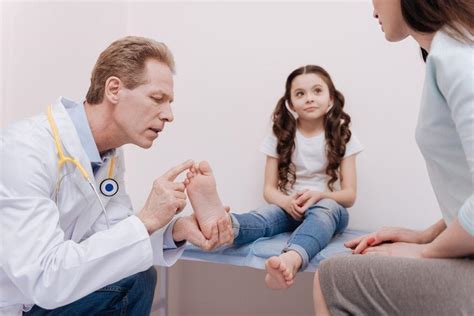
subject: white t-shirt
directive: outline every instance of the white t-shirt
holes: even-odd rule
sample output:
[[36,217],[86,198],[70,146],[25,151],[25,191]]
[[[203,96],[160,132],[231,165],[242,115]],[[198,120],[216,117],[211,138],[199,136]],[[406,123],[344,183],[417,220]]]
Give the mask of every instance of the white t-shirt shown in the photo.
[[[330,178],[326,173],[326,168],[328,164],[326,153],[326,144],[324,132],[318,135],[311,137],[304,137],[297,128],[295,140],[295,149],[292,156],[292,161],[296,169],[296,181],[293,187],[287,191],[291,193],[307,189],[323,192],[328,191],[327,184]],[[276,151],[277,139],[272,132],[264,138],[259,150],[270,157],[279,158]],[[363,149],[362,145],[353,133],[350,140],[346,146],[346,150],[344,158],[360,153]]]

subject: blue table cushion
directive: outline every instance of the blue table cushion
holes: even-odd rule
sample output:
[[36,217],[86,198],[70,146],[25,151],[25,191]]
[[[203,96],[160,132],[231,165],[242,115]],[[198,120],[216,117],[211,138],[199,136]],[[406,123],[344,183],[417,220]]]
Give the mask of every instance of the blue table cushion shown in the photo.
[[[284,247],[285,247],[291,233],[283,233],[275,236],[261,238],[251,243],[237,247],[231,246],[220,248],[214,251],[208,252],[203,251],[195,246],[188,243],[181,259],[199,261],[245,266],[260,269],[265,269],[265,262],[269,257],[279,255]],[[311,260],[308,266],[304,271],[309,272],[314,272],[317,268],[322,260],[335,255],[346,254],[350,254],[351,250],[344,247],[344,242],[365,234],[368,232],[357,230],[348,229],[343,233],[335,236],[328,245]]]

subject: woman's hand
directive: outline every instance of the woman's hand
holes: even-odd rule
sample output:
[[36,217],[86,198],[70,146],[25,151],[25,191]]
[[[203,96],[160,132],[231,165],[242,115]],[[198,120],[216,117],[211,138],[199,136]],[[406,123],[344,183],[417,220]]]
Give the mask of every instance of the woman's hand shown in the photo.
[[403,242],[417,244],[421,244],[425,242],[425,231],[418,231],[404,228],[396,227],[383,227],[375,232],[370,234],[359,237],[345,243],[345,247],[353,249],[353,254],[358,254],[362,253],[367,248],[371,246],[375,246],[385,242]]
[[369,247],[362,251],[362,254],[373,255],[382,255],[399,257],[418,258],[423,258],[423,249],[426,248],[426,244],[421,244],[401,242],[397,242],[389,244],[383,244],[373,247]]

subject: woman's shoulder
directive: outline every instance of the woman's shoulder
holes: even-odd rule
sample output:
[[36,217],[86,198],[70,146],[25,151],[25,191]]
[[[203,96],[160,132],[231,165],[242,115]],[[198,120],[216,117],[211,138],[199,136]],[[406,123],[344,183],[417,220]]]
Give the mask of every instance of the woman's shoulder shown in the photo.
[[438,61],[448,61],[451,63],[458,61],[471,61],[472,64],[474,49],[474,38],[472,38],[470,43],[460,40],[449,34],[444,30],[439,30],[435,35],[432,41],[429,55],[427,60],[427,64]]

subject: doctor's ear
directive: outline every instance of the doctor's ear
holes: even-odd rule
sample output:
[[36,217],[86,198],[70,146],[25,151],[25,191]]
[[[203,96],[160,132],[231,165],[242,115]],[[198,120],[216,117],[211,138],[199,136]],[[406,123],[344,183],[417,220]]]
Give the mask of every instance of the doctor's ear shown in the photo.
[[119,91],[123,84],[119,78],[114,76],[110,76],[112,77],[107,78],[105,85],[104,97],[112,103],[115,104],[117,103],[119,98],[118,95]]

